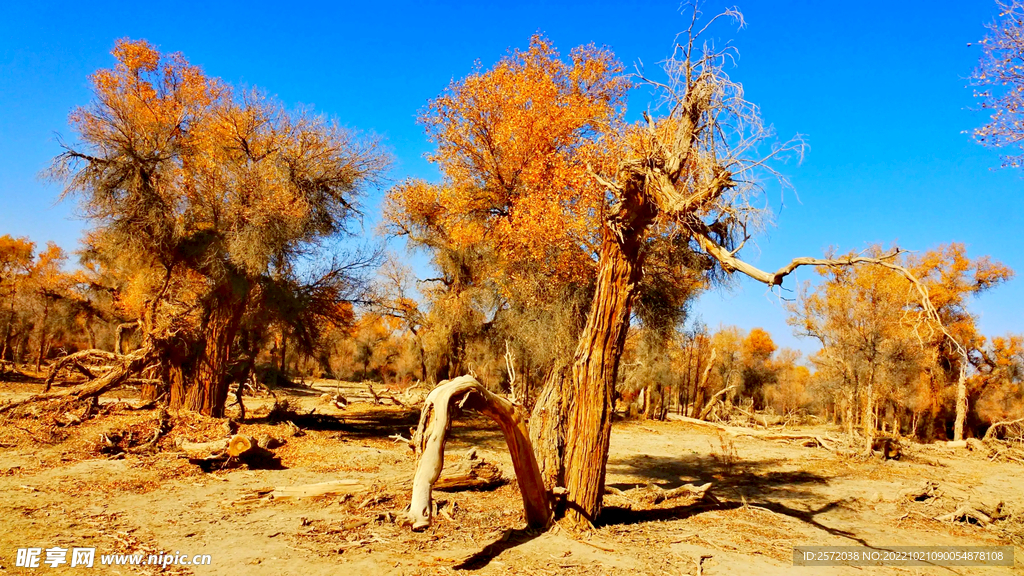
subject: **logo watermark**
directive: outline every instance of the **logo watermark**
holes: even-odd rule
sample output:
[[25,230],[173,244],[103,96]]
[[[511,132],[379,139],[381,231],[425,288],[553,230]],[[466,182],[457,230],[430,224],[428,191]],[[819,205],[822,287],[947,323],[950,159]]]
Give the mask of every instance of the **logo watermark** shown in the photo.
[[25,568],[41,568],[47,566],[54,568],[61,566],[92,568],[97,564],[101,566],[116,565],[157,566],[163,567],[174,566],[209,565],[213,562],[210,554],[182,555],[179,551],[156,554],[103,554],[97,557],[95,547],[77,547],[69,548],[55,547],[49,548],[31,547],[17,549],[15,566]]

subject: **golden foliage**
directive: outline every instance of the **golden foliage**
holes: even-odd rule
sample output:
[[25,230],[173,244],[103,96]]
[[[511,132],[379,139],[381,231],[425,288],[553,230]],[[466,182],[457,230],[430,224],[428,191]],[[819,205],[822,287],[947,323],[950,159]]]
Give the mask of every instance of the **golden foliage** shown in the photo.
[[528,290],[542,293],[551,286],[530,286],[541,270],[552,284],[589,278],[594,272],[594,258],[605,205],[602,190],[588,172],[588,166],[608,162],[605,136],[620,121],[628,80],[621,75],[622,68],[609,51],[590,46],[574,49],[565,62],[547,39],[536,35],[527,50],[512,52],[487,71],[478,71],[449,86],[446,92],[430,103],[420,119],[437,148],[429,158],[439,166],[445,178],[440,186],[409,180],[390,191],[385,207],[386,228],[392,233],[409,236],[414,242],[458,250],[482,246],[500,262],[491,272],[507,291],[516,291],[517,280],[525,282]]

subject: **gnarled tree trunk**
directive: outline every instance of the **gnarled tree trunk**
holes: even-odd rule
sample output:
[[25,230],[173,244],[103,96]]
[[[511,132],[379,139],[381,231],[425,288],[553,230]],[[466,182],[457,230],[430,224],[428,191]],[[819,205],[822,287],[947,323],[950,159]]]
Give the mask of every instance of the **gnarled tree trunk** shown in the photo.
[[246,303],[244,295],[232,293],[229,297],[222,299],[210,310],[203,334],[205,341],[202,351],[197,358],[191,381],[186,383],[187,389],[180,406],[173,405],[173,401],[182,397],[172,393],[172,407],[195,411],[208,416],[223,418],[228,394],[230,374],[229,368],[235,337],[240,327]]
[[[565,363],[559,363],[551,371],[537,399],[530,417],[530,439],[534,448],[541,476],[548,491],[560,486],[564,487],[564,462],[566,423],[566,397],[571,392],[570,367]],[[556,515],[561,515],[562,510],[556,510]]]
[[565,521],[573,527],[589,527],[594,523],[601,508],[610,438],[615,383],[629,325],[631,309],[642,275],[643,238],[656,213],[656,208],[648,202],[643,192],[644,178],[626,178],[626,188],[603,231],[597,284],[588,319],[576,350],[572,371],[572,395],[562,399],[566,409],[565,473],[566,501]]

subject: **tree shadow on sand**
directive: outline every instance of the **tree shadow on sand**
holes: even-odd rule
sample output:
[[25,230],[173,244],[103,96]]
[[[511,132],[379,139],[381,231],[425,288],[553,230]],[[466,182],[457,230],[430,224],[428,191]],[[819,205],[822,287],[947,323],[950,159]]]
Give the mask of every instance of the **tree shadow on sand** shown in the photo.
[[483,568],[502,553],[534,539],[543,534],[546,530],[526,529],[507,529],[494,541],[486,545],[478,552],[472,555],[453,567],[456,570],[478,570]]
[[[850,504],[850,499],[839,499],[812,506],[810,500],[820,500],[821,496],[814,488],[827,485],[830,478],[807,470],[778,471],[787,460],[779,458],[756,460],[694,454],[678,458],[644,455],[632,456],[609,461],[609,472],[631,475],[667,489],[691,482],[698,484],[712,482],[711,492],[715,497],[690,504],[672,507],[640,509],[610,506],[603,509],[599,521],[600,525],[634,524],[648,522],[684,519],[709,510],[727,510],[752,505],[798,520],[828,534],[849,539],[865,547],[869,544],[854,533],[824,525],[815,517]],[[778,500],[808,500],[808,506],[798,508],[783,503]],[[635,487],[636,483],[617,483],[608,485],[623,490]]]
[[[848,505],[847,498],[812,504],[811,500],[821,500],[814,488],[828,484],[829,477],[805,470],[778,471],[785,459],[748,460],[696,454],[679,458],[639,455],[609,460],[608,473],[627,475],[643,479],[638,483],[608,483],[609,487],[625,490],[648,483],[669,489],[688,483],[712,482],[712,497],[683,505],[642,508],[614,506],[605,506],[598,520],[598,527],[681,520],[714,510],[730,510],[748,506],[755,506],[795,519],[832,536],[844,538],[863,546],[871,546],[855,533],[829,526],[819,521],[818,516]],[[505,551],[534,539],[542,533],[534,530],[506,530],[501,536],[452,568],[459,570],[480,570]],[[796,507],[778,501],[778,499],[808,500],[808,507]]]

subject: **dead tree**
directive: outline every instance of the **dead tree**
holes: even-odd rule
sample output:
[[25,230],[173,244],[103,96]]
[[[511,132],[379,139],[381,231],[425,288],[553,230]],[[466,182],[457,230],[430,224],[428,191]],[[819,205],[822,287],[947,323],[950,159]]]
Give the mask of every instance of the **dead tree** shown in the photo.
[[[744,100],[742,88],[729,78],[724,68],[730,54],[726,51],[714,51],[697,41],[707,26],[697,27],[698,10],[693,10],[694,21],[665,65],[667,81],[650,80],[638,69],[639,80],[661,92],[665,114],[657,119],[645,113],[643,122],[622,130],[620,159],[613,175],[591,174],[608,191],[611,202],[602,232],[596,287],[585,328],[579,340],[569,377],[548,382],[557,400],[542,393],[537,408],[547,412],[541,420],[545,428],[533,434],[545,448],[564,447],[564,456],[543,455],[539,460],[565,469],[541,471],[546,480],[562,478],[567,491],[565,517],[571,527],[588,527],[596,520],[601,508],[611,429],[612,398],[632,309],[642,279],[645,251],[650,235],[664,233],[680,235],[694,251],[704,254],[725,273],[739,272],[774,288],[800,266],[826,266],[881,265],[901,273],[919,290],[925,322],[940,329],[959,349],[963,349],[944,327],[924,285],[895,261],[900,249],[881,257],[855,256],[833,259],[801,257],[773,272],[762,271],[737,257],[761,211],[749,199],[759,191],[756,175],[771,159],[787,152],[799,153],[803,146],[799,139],[776,147],[768,156],[757,156],[757,145],[771,135],[758,118],[756,107]],[[551,411],[564,409],[564,416],[552,416]],[[731,10],[724,15],[740,17]]]
[[49,373],[44,382],[44,392],[49,392],[61,370],[73,369],[85,376],[89,381],[97,377],[95,365],[100,360],[108,365],[115,365],[124,359],[123,354],[94,349],[90,349],[74,353],[61,358],[51,365]]

